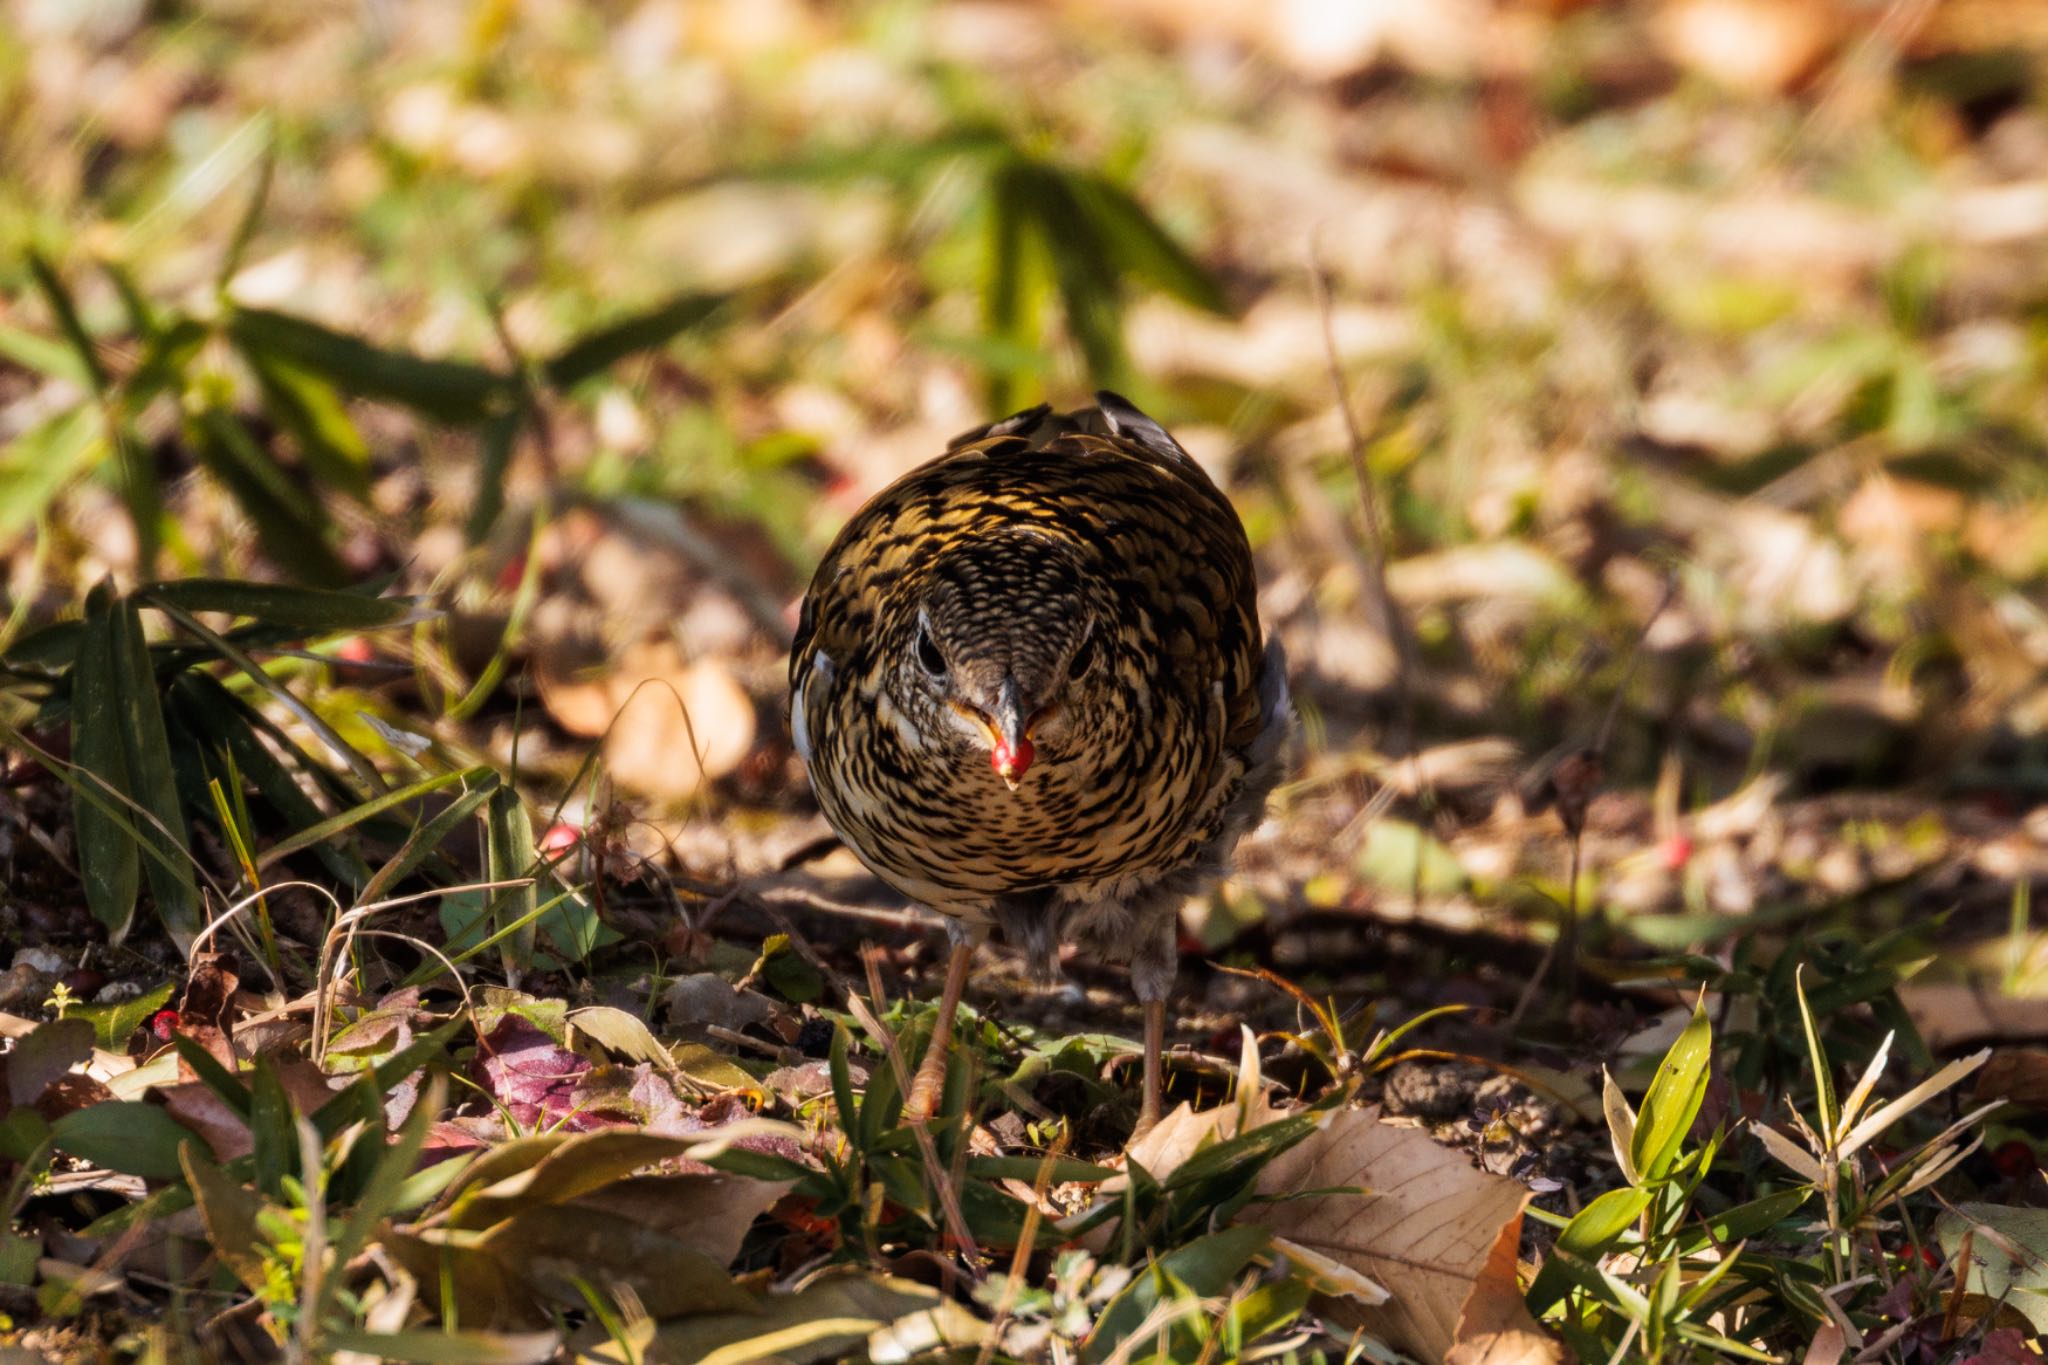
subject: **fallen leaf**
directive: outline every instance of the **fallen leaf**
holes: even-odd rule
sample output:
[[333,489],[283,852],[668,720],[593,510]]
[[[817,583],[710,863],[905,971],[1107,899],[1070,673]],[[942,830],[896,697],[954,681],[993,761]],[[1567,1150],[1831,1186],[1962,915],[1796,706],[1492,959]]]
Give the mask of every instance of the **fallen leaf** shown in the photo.
[[592,1063],[559,1044],[525,1018],[508,1012],[489,1034],[480,1039],[476,1067],[480,1083],[521,1128],[546,1127],[565,1122],[572,1127],[593,1126],[579,1115],[576,1091]]
[[734,1259],[755,1219],[775,1204],[790,1186],[790,1182],[767,1181],[713,1172],[629,1177],[571,1201],[571,1207],[613,1215],[677,1234],[687,1233],[690,1245],[722,1267]]
[[1958,982],[1907,982],[1898,987],[1899,998],[1930,1050],[1939,1052],[1966,1043],[1989,1039],[2030,1039],[2048,1035],[2048,998],[2004,996],[1982,986]]
[[13,1047],[0,1061],[5,1067],[6,1094],[10,1106],[34,1105],[46,1088],[91,1056],[94,1036],[92,1025],[82,1020],[58,1019],[41,1025],[16,1041]]
[[757,992],[739,990],[716,973],[704,972],[682,977],[672,982],[664,994],[663,1003],[671,1025],[681,1029],[701,1029],[712,1026],[735,1030],[766,1021],[775,1013],[773,1003]]
[[2027,1335],[2019,1328],[2005,1327],[1986,1333],[1976,1352],[1958,1361],[1956,1365],[2037,1365],[2043,1357],[2027,1348]]
[[1848,1342],[1841,1328],[1832,1321],[1820,1327],[1811,1342],[1803,1358],[1803,1365],[1837,1365],[1848,1350]]
[[1521,1215],[1519,1209],[1512,1221],[1500,1230],[1453,1330],[1455,1342],[1445,1357],[1445,1365],[1559,1365],[1564,1356],[1558,1342],[1544,1334],[1527,1310],[1524,1296],[1516,1280],[1516,1261],[1520,1239]]
[[641,1018],[624,1010],[609,1006],[591,1006],[571,1011],[567,1017],[569,1024],[612,1052],[620,1054],[634,1061],[651,1063],[665,1070],[675,1070],[674,1060]]
[[490,1228],[473,1246],[499,1261],[507,1278],[565,1308],[585,1303],[576,1282],[587,1279],[609,1293],[628,1286],[651,1316],[662,1318],[684,1313],[751,1311],[755,1297],[737,1286],[721,1260],[698,1249],[693,1239],[580,1203],[532,1207]]
[[237,960],[232,953],[203,952],[195,955],[186,987],[178,1008],[179,1015],[188,1023],[202,1022],[221,1029],[223,1033],[232,1033],[232,1021],[229,1005],[238,987]]
[[[912,1319],[926,1319],[943,1340],[947,1325],[958,1322],[959,1314],[945,1312],[946,1301],[937,1290],[911,1281],[838,1268],[826,1272],[795,1293],[770,1295],[755,1312],[697,1314],[661,1325],[654,1337],[661,1357],[704,1365],[746,1365],[767,1359],[790,1365],[864,1355],[870,1340],[901,1340],[911,1337]],[[630,1360],[623,1345],[607,1338],[582,1343],[592,1357],[602,1360]],[[873,1357],[903,1359],[886,1353]]]
[[[656,1318],[697,1311],[748,1311],[756,1302],[725,1270],[755,1220],[786,1192],[788,1184],[713,1173],[639,1174],[651,1166],[684,1161],[703,1134],[681,1139],[615,1126],[590,1133],[555,1132],[504,1142],[474,1160],[422,1221],[391,1230],[386,1243],[405,1268],[426,1282],[445,1282],[464,1322],[526,1326],[546,1320],[543,1301],[569,1307],[582,1303],[578,1276],[602,1288],[626,1288]],[[739,1141],[788,1141],[781,1126],[765,1125],[773,1134],[752,1133]]]
[[1390,1300],[1376,1305],[1354,1294],[1331,1302],[1332,1315],[1426,1359],[1490,1362],[1561,1360],[1561,1353],[1528,1316],[1515,1276],[1515,1256],[1528,1189],[1518,1182],[1473,1169],[1464,1156],[1435,1142],[1424,1130],[1382,1124],[1375,1109],[1332,1113],[1310,1137],[1276,1156],[1259,1177],[1258,1190],[1272,1196],[1313,1189],[1351,1186],[1364,1190],[1257,1205],[1241,1218],[1346,1266],[1392,1292]]
[[[1380,1123],[1377,1108],[1328,1113],[1315,1131],[1271,1160],[1258,1179],[1257,1190],[1276,1201],[1254,1205],[1237,1221],[1267,1227],[1280,1250],[1302,1249],[1301,1267],[1316,1279],[1330,1317],[1364,1329],[1417,1356],[1469,1365],[1550,1365],[1562,1359],[1561,1350],[1529,1317],[1515,1273],[1523,1208],[1531,1194],[1520,1182],[1474,1170],[1462,1155],[1435,1142],[1424,1130]],[[1202,1148],[1286,1115],[1259,1099],[1240,1110],[1235,1104],[1197,1112],[1182,1104],[1130,1148],[1130,1158],[1161,1179]],[[1298,1191],[1351,1186],[1352,1192],[1300,1198]],[[1122,1182],[1104,1182],[1102,1193],[1110,1197]]]
[[[226,1163],[250,1154],[254,1146],[247,1120],[204,1082],[190,1079],[153,1088],[169,1115],[204,1140],[216,1161]],[[311,1116],[319,1111],[337,1093],[330,1078],[311,1062],[293,1062],[277,1068],[277,1075],[295,1113]]]
[[2002,1048],[1995,1051],[1979,1073],[1972,1100],[1980,1104],[1999,1098],[2035,1110],[2048,1109],[2048,1050],[2033,1048]]
[[734,771],[752,747],[756,726],[753,703],[724,663],[710,658],[685,664],[673,643],[629,652],[609,681],[617,713],[605,742],[605,759],[611,775],[624,786],[657,798],[680,801],[694,795],[707,781]]
[[70,1073],[58,1077],[45,1086],[33,1106],[46,1121],[54,1121],[63,1116],[116,1098],[114,1092],[104,1083],[88,1074]]
[[536,669],[543,703],[557,723],[581,738],[604,738],[605,761],[614,778],[628,788],[665,800],[686,800],[707,781],[734,771],[752,747],[757,727],[753,702],[724,663],[711,657],[687,661],[674,641],[663,639],[633,644],[610,666],[576,669],[565,660],[552,664],[544,654]]

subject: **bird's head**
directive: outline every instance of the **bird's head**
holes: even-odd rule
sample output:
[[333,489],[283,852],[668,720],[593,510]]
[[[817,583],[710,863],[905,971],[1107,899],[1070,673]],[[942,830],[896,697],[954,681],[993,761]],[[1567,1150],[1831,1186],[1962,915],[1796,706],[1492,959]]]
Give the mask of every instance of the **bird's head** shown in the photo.
[[1089,713],[1107,671],[1103,658],[1109,642],[1087,588],[1078,553],[1066,543],[1032,531],[1010,531],[963,540],[939,552],[925,572],[898,668],[913,720],[938,748],[977,750],[1013,791],[1036,762],[1059,757]]

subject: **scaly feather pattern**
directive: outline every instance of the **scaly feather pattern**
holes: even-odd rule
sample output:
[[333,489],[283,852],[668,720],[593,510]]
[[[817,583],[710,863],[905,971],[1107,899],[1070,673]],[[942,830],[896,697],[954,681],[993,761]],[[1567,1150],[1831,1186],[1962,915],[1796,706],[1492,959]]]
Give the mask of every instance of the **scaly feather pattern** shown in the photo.
[[824,813],[845,842],[883,880],[977,936],[995,922],[1049,971],[1060,940],[1075,937],[1132,964],[1140,997],[1162,999],[1173,972],[1173,919],[1181,901],[1219,876],[1238,837],[1259,818],[1281,767],[1292,720],[1279,650],[1262,645],[1249,543],[1230,502],[1169,434],[1123,399],[1104,392],[1096,407],[1059,415],[1042,406],[958,438],[946,453],[883,490],[846,525],[821,562],[804,604],[791,661],[792,728]]

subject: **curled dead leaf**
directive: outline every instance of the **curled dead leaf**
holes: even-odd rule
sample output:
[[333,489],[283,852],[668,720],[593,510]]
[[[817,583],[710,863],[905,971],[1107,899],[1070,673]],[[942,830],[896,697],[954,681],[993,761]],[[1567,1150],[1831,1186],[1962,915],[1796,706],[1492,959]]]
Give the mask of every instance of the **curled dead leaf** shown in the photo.
[[604,737],[604,759],[614,778],[626,788],[661,799],[681,801],[695,794],[708,781],[734,771],[752,747],[757,727],[753,702],[724,663],[710,658],[687,661],[672,641],[650,641],[629,648],[607,673],[565,671],[544,661],[537,671],[543,703],[557,722],[572,733],[587,738]]

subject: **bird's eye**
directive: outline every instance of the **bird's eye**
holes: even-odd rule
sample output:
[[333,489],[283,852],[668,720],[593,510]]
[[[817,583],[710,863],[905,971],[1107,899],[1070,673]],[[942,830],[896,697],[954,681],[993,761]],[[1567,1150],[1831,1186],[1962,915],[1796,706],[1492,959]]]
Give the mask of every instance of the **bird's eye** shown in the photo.
[[1069,660],[1067,672],[1069,679],[1078,679],[1088,673],[1094,666],[1098,652],[1094,633],[1092,629],[1077,647]]
[[915,652],[919,665],[934,678],[943,678],[948,670],[947,662],[938,647],[927,624],[920,621],[915,646]]

